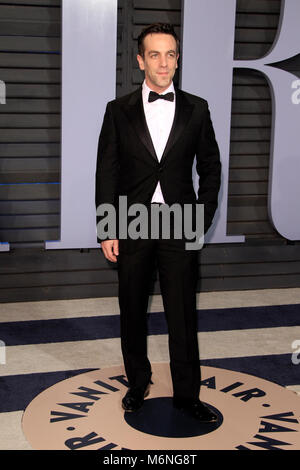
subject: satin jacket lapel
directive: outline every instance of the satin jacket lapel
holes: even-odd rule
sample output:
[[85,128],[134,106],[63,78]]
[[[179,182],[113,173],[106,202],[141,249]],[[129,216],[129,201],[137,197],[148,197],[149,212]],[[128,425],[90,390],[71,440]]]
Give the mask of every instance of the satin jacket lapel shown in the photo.
[[158,160],[155,150],[148,127],[146,121],[143,105],[142,96],[142,88],[140,88],[132,95],[130,100],[127,104],[122,106],[131,124],[134,128],[138,136],[148,151],[157,162]]
[[185,97],[183,92],[180,89],[176,89],[176,106],[174,119],[170,134],[163,154],[161,159],[161,163],[166,157],[171,149],[175,144],[181,135],[191,118],[193,111],[194,105],[190,104]]
[[[155,161],[158,162],[158,160],[149,130],[147,125],[143,107],[142,94],[142,88],[140,87],[136,92],[132,94],[128,103],[122,107],[135,131],[142,142]],[[194,105],[190,104],[185,97],[183,92],[179,89],[176,89],[176,106],[174,120],[166,146],[162,157],[161,162],[166,158],[170,150],[175,144],[191,119]]]

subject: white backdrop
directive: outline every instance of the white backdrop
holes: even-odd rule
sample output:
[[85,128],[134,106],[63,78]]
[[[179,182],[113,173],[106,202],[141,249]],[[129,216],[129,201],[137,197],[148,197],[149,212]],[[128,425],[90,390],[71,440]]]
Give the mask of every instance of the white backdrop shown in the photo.
[[[291,240],[300,240],[300,218],[299,214],[300,186],[298,182],[300,171],[300,162],[298,141],[300,117],[299,100],[291,99],[294,94],[295,77],[290,73],[265,65],[286,59],[300,52],[300,0],[286,0],[283,4],[280,26],[274,47],[267,56],[259,60],[236,62],[233,58],[236,8],[236,0],[183,0],[183,61],[181,83],[182,89],[203,97],[208,100],[218,143],[220,147],[223,171],[219,205],[214,224],[205,240],[209,243],[244,242],[244,236],[226,236],[231,107],[233,67],[243,67],[261,70],[268,78],[273,96],[273,126],[269,197],[270,217],[279,233]],[[57,242],[46,242],[46,248],[92,248],[98,246],[96,239],[96,224],[94,200],[96,159],[98,138],[107,101],[115,97],[116,78],[117,0],[63,0],[62,92],[62,154],[61,209],[61,240]]]

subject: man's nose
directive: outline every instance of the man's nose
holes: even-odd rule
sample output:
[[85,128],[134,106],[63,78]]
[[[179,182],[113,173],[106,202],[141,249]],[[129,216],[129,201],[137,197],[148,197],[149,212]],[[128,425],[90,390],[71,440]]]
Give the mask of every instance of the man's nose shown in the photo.
[[162,55],[160,62],[160,66],[162,67],[166,67],[167,65],[167,58],[163,56]]

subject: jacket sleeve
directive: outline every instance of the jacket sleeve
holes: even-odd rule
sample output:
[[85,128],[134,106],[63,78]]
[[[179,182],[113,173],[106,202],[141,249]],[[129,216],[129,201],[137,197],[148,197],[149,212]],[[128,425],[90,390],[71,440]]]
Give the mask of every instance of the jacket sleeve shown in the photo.
[[221,181],[221,169],[220,154],[213,127],[207,102],[205,102],[205,115],[201,126],[196,155],[196,169],[199,176],[199,187],[197,201],[198,204],[204,204],[204,233],[206,233],[212,223],[218,203],[218,197]]
[[[109,203],[114,207],[116,207],[117,194],[119,174],[119,161],[118,140],[111,107],[111,103],[108,103],[106,109],[98,142],[96,173],[95,198],[96,210],[100,205]],[[97,215],[96,220],[97,224],[101,221],[101,217]],[[105,239],[100,239],[97,235],[98,242],[100,243]],[[104,238],[108,239],[109,237]]]

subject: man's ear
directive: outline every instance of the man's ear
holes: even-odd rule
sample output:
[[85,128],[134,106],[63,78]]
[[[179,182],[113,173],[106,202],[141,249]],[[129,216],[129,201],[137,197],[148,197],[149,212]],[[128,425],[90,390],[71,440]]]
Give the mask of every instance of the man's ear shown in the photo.
[[143,57],[138,54],[137,57],[137,62],[138,60],[140,70],[144,70],[145,69],[144,65],[144,61]]
[[179,54],[177,55],[176,66],[176,70],[178,68],[178,64]]

